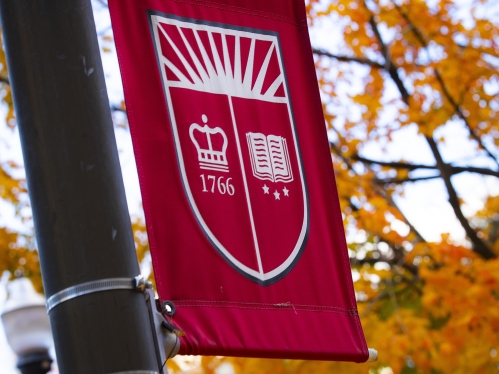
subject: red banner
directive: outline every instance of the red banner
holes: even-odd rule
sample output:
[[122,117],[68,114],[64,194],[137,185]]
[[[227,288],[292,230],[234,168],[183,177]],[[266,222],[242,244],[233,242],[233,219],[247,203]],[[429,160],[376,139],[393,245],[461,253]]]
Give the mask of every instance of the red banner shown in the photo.
[[160,300],[170,300],[177,308],[172,322],[187,333],[182,340],[181,354],[219,355],[334,360],[367,361],[368,353],[357,311],[342,223],[311,51],[303,0],[276,1],[260,0],[109,0],[124,87],[127,109],[138,167],[153,263]]

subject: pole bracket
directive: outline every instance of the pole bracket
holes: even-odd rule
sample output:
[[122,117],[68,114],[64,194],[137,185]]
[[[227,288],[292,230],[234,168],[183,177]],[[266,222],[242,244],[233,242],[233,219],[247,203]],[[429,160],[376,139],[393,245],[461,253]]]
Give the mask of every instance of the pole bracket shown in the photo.
[[147,288],[153,287],[151,283],[145,281],[143,277],[140,275],[134,278],[111,278],[92,281],[83,283],[69,287],[58,292],[49,297],[46,302],[47,314],[56,306],[64,302],[72,299],[78,297],[97,292],[118,289],[128,289],[132,290],[143,291]]

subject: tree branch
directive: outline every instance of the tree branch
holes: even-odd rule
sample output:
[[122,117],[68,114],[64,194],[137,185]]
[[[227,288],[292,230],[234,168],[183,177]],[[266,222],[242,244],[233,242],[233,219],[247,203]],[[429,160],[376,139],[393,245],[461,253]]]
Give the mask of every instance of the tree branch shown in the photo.
[[444,181],[449,197],[449,202],[457,218],[465,230],[466,233],[473,245],[473,250],[484,258],[489,259],[496,258],[497,256],[488,246],[485,242],[480,239],[462,212],[457,194],[451,181],[452,171],[450,166],[443,161],[437,145],[433,138],[425,137],[428,143],[437,163],[437,166],[440,171],[441,176]]
[[434,176],[421,177],[413,178],[395,178],[389,179],[391,178],[385,179],[378,179],[376,182],[380,184],[400,184],[408,182],[412,182],[428,180],[440,178],[442,176],[438,175],[434,175]]
[[313,49],[313,53],[324,56],[337,59],[340,61],[351,62],[355,62],[371,66],[372,67],[386,70],[396,85],[402,97],[403,100],[407,105],[410,95],[404,85],[398,73],[398,68],[393,62],[388,48],[382,39],[373,15],[366,5],[366,9],[371,13],[369,23],[375,34],[381,49],[381,51],[385,60],[385,64],[383,65],[379,63],[363,57],[351,57],[332,54],[322,50],[317,49]]
[[452,174],[456,174],[464,172],[476,173],[479,174],[493,176],[499,178],[499,171],[496,171],[484,168],[476,167],[460,167],[449,165],[451,169]]
[[411,164],[403,162],[387,162],[379,161],[368,159],[358,155],[354,155],[350,158],[357,161],[360,161],[367,164],[374,164],[388,167],[405,169],[410,170],[423,169],[427,169],[436,170],[438,166],[434,165]]
[[[373,185],[373,186],[377,193],[383,197],[388,203],[391,206],[397,210],[403,218],[403,222],[409,226],[411,232],[412,231],[416,236],[416,242],[427,242],[419,232],[411,223],[406,217],[398,206],[392,198],[386,191],[386,190],[380,187],[378,182]],[[375,182],[376,182],[380,181],[376,177]]]
[[[426,137],[428,143],[437,162],[437,166],[417,165],[398,162],[379,162],[363,158],[357,155],[351,158],[370,164],[377,164],[397,168],[403,168],[411,170],[420,169],[438,169],[441,175],[427,177],[415,178],[383,180],[378,179],[376,183],[402,183],[408,181],[427,180],[441,177],[444,181],[449,197],[449,202],[457,218],[461,224],[470,240],[473,244],[473,250],[486,259],[496,258],[497,256],[488,246],[485,242],[480,239],[462,212],[457,194],[452,184],[451,179],[452,175],[464,172],[472,172],[499,177],[499,173],[489,169],[473,167],[457,167],[444,163],[437,146],[436,142],[431,138]],[[406,223],[410,225],[411,230],[421,237],[415,228],[414,229],[406,219]]]
[[[353,155],[351,158],[354,160],[362,162],[369,165],[373,164],[399,169],[404,169],[412,171],[419,169],[424,169],[437,170],[439,166],[435,165],[430,165],[412,164],[401,162],[386,162],[368,159],[364,157],[357,155]],[[448,165],[449,168],[452,175],[458,174],[464,172],[476,173],[478,174],[492,176],[499,178],[499,171],[495,171],[490,169],[470,166],[465,167]],[[431,177],[424,177],[430,179],[436,177],[435,175]],[[387,182],[390,183],[397,183],[395,182]],[[400,180],[403,182],[404,180]]]
[[385,63],[384,67],[396,85],[401,95],[404,102],[408,105],[410,95],[406,89],[398,73],[398,69],[391,59],[391,55],[387,46],[383,41],[373,14],[367,7],[364,2],[365,7],[370,13],[369,23],[377,39],[381,49],[381,51],[385,59]]
[[345,62],[354,62],[366,65],[368,65],[374,68],[383,69],[384,67],[383,65],[375,61],[368,59],[368,58],[340,55],[333,54],[326,51],[314,48],[313,50],[312,50],[314,54],[321,56],[325,56],[331,58],[337,59],[337,60]]
[[[385,199],[388,203],[391,206],[398,210],[403,219],[404,223],[408,225],[410,229],[416,236],[416,240],[420,242],[426,242],[422,236],[414,226],[410,222],[405,216],[389,194],[385,190],[379,186],[376,182],[373,187],[377,193]],[[344,155],[338,147],[334,143],[330,142],[330,149],[344,161],[350,170],[357,174],[352,165],[350,158]],[[379,181],[376,177],[374,181]]]

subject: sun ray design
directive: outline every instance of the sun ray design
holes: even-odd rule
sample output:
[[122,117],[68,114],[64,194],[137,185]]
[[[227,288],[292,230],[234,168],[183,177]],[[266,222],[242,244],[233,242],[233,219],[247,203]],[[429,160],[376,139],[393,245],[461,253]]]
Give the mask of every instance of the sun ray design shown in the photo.
[[[161,63],[176,77],[166,74],[166,85],[173,87],[177,87],[213,93],[226,94],[230,96],[276,102],[287,103],[286,91],[278,90],[285,82],[282,63],[277,46],[277,37],[273,35],[265,35],[242,31],[190,23],[183,25],[178,20],[170,24],[164,19],[160,22],[155,19],[156,36],[158,40],[163,38],[166,43],[158,43]],[[186,33],[188,29],[193,38],[189,38]],[[242,51],[247,51],[247,58]],[[260,57],[257,62],[258,52]]]
[[268,89],[264,96],[268,98],[270,98],[274,96],[276,92],[283,82],[283,78],[282,74],[278,76]]
[[192,59],[199,74],[201,78],[204,82],[208,80],[209,80],[209,78],[207,73],[198,58],[192,47],[185,36],[185,35],[180,26],[177,26],[178,31]]
[[224,57],[224,63],[226,71],[226,75],[230,77],[232,77],[232,69],[230,61],[229,52],[226,37],[223,33],[222,36],[223,51]]
[[186,76],[169,60],[163,56],[161,58],[162,63],[166,65],[183,84],[190,84],[190,82]]
[[209,42],[211,49],[211,53],[214,59],[215,64],[217,72],[217,75],[221,77],[225,77],[225,73],[224,70],[218,51],[213,37],[213,33],[212,32],[208,32],[208,36]]
[[255,40],[256,39],[252,38],[249,53],[248,60],[246,66],[244,78],[243,82],[243,86],[245,91],[251,91],[252,76],[253,72],[255,53],[254,55],[255,49]]
[[235,41],[235,48],[234,61],[235,59],[234,66],[235,64],[234,73],[234,80],[237,81],[241,81],[242,77],[241,64],[241,59],[240,40],[240,36],[236,34]]
[[[201,39],[197,30],[193,30],[193,31],[197,44],[202,56],[204,65],[207,67],[208,73],[209,76],[207,81],[204,82],[207,87],[208,93],[210,86],[210,82],[212,82],[212,77],[217,76],[217,74],[210,59]],[[217,86],[220,86],[219,82],[213,82],[212,85],[212,89],[216,90]]]
[[163,34],[174,51],[189,74],[191,79],[193,80],[195,84],[201,83],[201,81],[188,62],[184,56],[161,25],[159,25],[159,27]]
[[261,92],[265,76],[266,75],[272,53],[274,49],[274,44],[272,43],[268,51],[257,78],[254,86],[253,89],[258,92]]

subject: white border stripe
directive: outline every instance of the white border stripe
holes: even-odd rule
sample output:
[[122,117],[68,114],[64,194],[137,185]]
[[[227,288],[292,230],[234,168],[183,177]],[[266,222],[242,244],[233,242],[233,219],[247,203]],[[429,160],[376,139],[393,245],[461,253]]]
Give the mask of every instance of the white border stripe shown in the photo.
[[[183,21],[156,15],[151,15],[156,48],[160,59],[164,58],[161,48],[158,31],[159,22],[192,29],[195,36],[210,77],[210,81],[200,85],[185,84],[177,81],[168,81],[166,74],[165,64],[161,66],[161,70],[167,103],[171,117],[172,127],[181,176],[186,193],[194,214],[205,233],[219,251],[237,268],[250,276],[263,281],[268,281],[282,273],[290,266],[299,254],[307,233],[308,225],[308,205],[302,165],[300,160],[297,137],[289,100],[287,96],[288,91],[277,37],[273,35],[259,33]],[[175,87],[216,94],[223,94],[228,96],[238,146],[240,161],[242,157],[232,104],[232,97],[239,97],[247,99],[253,99],[286,104],[294,142],[302,189],[303,203],[303,220],[301,230],[294,249],[282,264],[268,272],[264,273],[260,257],[259,248],[257,254],[259,271],[250,268],[239,261],[224,247],[211,231],[204,220],[197,206],[188,182],[178,131],[170,90],[171,87]],[[253,43],[257,40],[271,41],[275,46],[281,74],[273,83],[264,95],[259,94],[255,96],[235,92],[232,94],[227,91],[227,87],[219,87],[219,81],[211,78],[216,72],[200,40],[197,31],[215,32],[236,37],[236,53],[234,65],[234,78],[240,78],[241,70],[241,61],[237,53],[240,49],[240,37],[251,38]],[[270,97],[277,89],[281,80],[284,86],[285,97]],[[243,165],[241,163],[248,203],[250,208],[249,194],[246,185],[246,177]],[[252,227],[256,246],[258,246],[254,225],[252,220]],[[245,72],[245,85],[248,81],[247,72]]]
[[229,101],[231,114],[234,130],[238,152],[239,158],[243,179],[246,197],[250,220],[253,237],[254,245],[258,264],[260,275],[264,278],[265,276],[263,270],[260,253],[257,235],[254,220],[248,187],[243,159],[242,158],[242,152],[240,144],[238,132],[237,125],[232,102],[232,97],[230,96],[228,97]]

